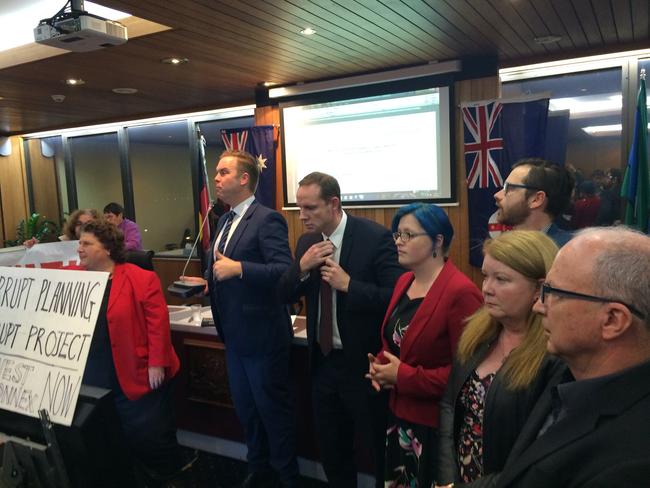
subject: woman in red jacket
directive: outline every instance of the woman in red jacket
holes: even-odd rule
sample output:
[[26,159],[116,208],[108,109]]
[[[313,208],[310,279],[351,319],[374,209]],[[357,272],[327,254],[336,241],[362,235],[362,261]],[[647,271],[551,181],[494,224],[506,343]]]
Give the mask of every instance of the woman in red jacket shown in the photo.
[[123,236],[115,226],[101,219],[84,224],[81,230],[78,252],[82,267],[87,270],[108,272],[110,274],[94,333],[82,383],[113,390],[115,404],[127,442],[149,483],[170,478],[179,473],[181,462],[180,450],[177,442],[170,381],[179,370],[179,361],[172,347],[167,306],[156,274],[125,262]]
[[481,306],[481,295],[477,287],[448,260],[447,253],[453,234],[453,229],[445,212],[436,205],[417,203],[400,208],[395,215],[392,225],[400,264],[411,271],[401,276],[397,283],[382,326],[383,347],[376,358],[369,353],[369,376],[375,389],[386,388],[391,389],[390,404],[393,418],[387,431],[386,464],[386,487],[430,487],[435,477],[432,469],[435,464],[437,443],[438,403],[444,392],[457,344],[466,319]]

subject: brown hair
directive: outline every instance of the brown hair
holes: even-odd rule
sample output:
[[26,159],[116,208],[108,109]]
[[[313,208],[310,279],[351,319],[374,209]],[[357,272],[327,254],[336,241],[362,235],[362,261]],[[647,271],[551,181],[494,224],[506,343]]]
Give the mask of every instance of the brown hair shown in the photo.
[[301,179],[298,185],[301,186],[317,185],[320,189],[320,198],[326,201],[335,197],[341,200],[341,193],[338,181],[332,176],[328,174],[320,172],[312,172]]
[[81,228],[81,232],[91,234],[95,236],[109,253],[111,259],[116,263],[124,263],[126,259],[124,244],[124,237],[122,232],[114,225],[102,218],[87,222]]
[[236,158],[238,174],[240,176],[244,173],[249,174],[249,182],[248,187],[251,193],[255,193],[258,184],[260,173],[260,169],[257,159],[249,153],[245,151],[225,150],[227,151],[222,152],[218,160],[220,160],[226,157]]
[[77,238],[75,231],[79,221],[80,215],[87,215],[91,216],[93,220],[99,219],[99,214],[96,209],[78,209],[71,213],[69,217],[64,226],[63,231],[64,235],[70,240],[76,240]]

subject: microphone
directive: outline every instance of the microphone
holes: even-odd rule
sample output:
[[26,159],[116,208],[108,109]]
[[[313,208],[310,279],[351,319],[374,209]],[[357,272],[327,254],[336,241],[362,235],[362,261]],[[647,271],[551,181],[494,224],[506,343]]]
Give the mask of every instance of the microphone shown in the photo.
[[[183,298],[188,298],[203,292],[205,285],[197,283],[193,281],[181,280],[176,280],[166,289],[171,295]],[[189,256],[186,261],[181,275],[184,276],[188,266],[191,260],[199,240],[201,237],[203,228],[207,220],[210,213],[216,202],[212,201],[208,207],[205,215],[201,224]]]

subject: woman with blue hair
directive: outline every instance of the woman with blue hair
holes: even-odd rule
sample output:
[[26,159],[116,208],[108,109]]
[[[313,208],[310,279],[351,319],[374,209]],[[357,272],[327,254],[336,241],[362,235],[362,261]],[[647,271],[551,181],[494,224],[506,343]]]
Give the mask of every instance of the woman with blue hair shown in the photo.
[[445,212],[434,204],[413,203],[400,208],[393,219],[392,228],[400,264],[410,271],[402,275],[397,283],[382,325],[382,350],[375,356],[369,354],[369,377],[375,390],[390,389],[390,405],[392,416],[387,432],[385,481],[387,487],[409,486],[430,487],[436,475],[431,467],[435,466],[439,410],[438,403],[445,390],[457,344],[467,318],[482,305],[481,294],[476,286],[448,260],[447,255],[454,231]]

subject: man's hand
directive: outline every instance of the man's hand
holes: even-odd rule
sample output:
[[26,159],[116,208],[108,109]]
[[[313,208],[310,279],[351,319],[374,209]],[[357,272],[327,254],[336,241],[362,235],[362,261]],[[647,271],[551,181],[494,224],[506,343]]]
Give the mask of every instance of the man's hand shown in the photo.
[[301,273],[305,273],[313,269],[318,267],[325,262],[326,258],[334,254],[334,245],[328,240],[326,241],[322,241],[312,245],[303,255],[300,260],[300,269]]
[[232,278],[242,276],[242,269],[240,261],[235,261],[217,252],[215,257],[215,261],[212,268],[214,278],[218,281],[223,281]]
[[162,384],[165,378],[165,374],[164,367],[154,367],[152,366],[148,368],[149,384],[152,390],[159,388]]
[[321,276],[323,280],[330,284],[332,288],[342,292],[347,292],[349,287],[350,277],[343,269],[340,265],[330,258],[326,258],[324,265],[321,268]]

